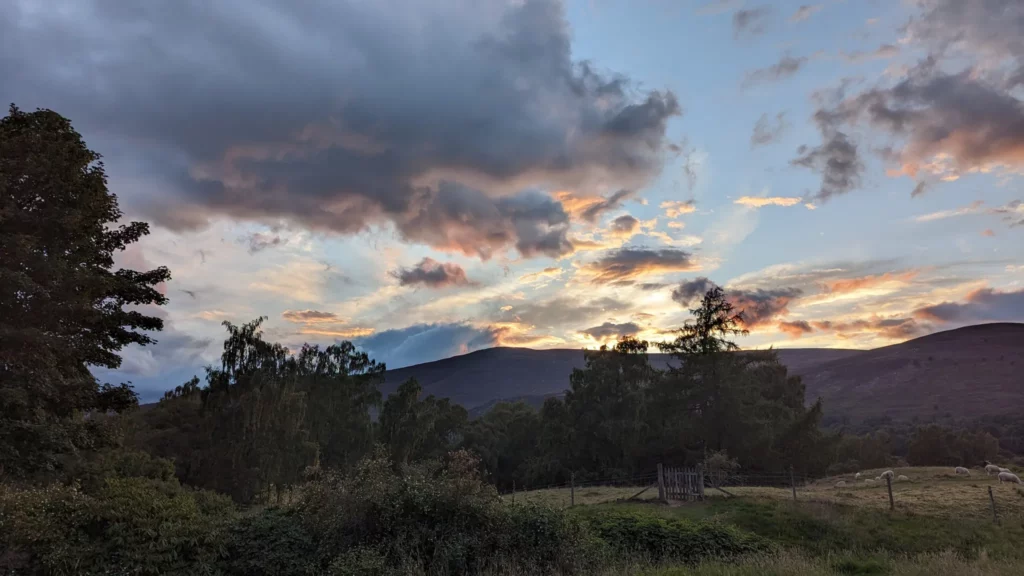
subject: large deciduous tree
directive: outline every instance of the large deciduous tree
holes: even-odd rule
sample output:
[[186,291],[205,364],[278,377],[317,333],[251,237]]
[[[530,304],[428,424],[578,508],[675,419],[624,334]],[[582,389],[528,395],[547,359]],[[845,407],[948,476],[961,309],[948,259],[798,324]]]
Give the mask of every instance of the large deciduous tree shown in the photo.
[[109,192],[100,155],[89,149],[67,119],[49,109],[26,113],[12,105],[8,116],[0,120],[0,414],[0,477],[24,478],[58,472],[65,457],[97,446],[104,436],[97,429],[102,419],[84,415],[123,410],[138,402],[128,386],[101,386],[89,372],[89,365],[116,369],[122,361],[118,353],[125,345],[155,343],[148,332],[162,329],[162,319],[145,313],[144,306],[165,304],[166,299],[155,287],[171,278],[164,266],[147,272],[114,268],[114,255],[149,232],[144,222],[123,223],[116,196]]

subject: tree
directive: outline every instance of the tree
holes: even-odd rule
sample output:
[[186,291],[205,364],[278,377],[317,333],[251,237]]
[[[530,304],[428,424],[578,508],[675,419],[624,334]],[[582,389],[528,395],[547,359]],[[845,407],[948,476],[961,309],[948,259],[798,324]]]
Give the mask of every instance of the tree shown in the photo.
[[714,286],[706,292],[697,308],[689,310],[695,319],[686,321],[673,342],[659,343],[659,348],[663,351],[679,356],[707,355],[722,352],[738,350],[738,346],[727,338],[732,336],[747,335],[748,331],[742,327],[744,320],[742,311],[735,313],[733,305],[726,300],[722,287]]
[[463,407],[451,404],[448,399],[437,399],[432,395],[420,400],[422,389],[415,379],[408,379],[385,402],[379,418],[380,440],[390,449],[392,462],[400,468],[413,461],[444,456],[457,442],[467,420],[467,412]]
[[0,121],[0,411],[5,416],[0,424],[0,477],[26,477],[58,473],[62,460],[101,445],[103,418],[84,419],[84,414],[128,409],[138,402],[128,386],[100,386],[87,367],[117,368],[122,363],[118,352],[128,344],[146,345],[156,342],[147,332],[162,330],[162,319],[144,313],[145,306],[165,304],[167,300],[155,287],[171,278],[164,266],[150,271],[114,270],[114,255],[148,233],[148,224],[139,221],[115,226],[123,218],[116,197],[109,192],[100,155],[89,149],[67,119],[47,109],[25,114],[12,104],[9,115]]

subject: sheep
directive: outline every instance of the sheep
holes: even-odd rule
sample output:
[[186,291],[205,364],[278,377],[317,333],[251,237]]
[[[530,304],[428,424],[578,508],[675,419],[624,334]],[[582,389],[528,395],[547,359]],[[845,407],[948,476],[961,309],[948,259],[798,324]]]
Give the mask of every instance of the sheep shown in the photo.
[[1007,471],[1008,472],[1000,472],[998,475],[998,479],[1000,483],[1007,482],[1019,484],[1024,484],[1019,477],[1011,472]]
[[961,467],[956,467],[955,470],[955,474],[958,475],[964,475],[969,477],[970,476],[970,472],[967,468]]
[[999,466],[992,464],[987,464],[985,467],[986,474],[991,476],[992,475],[997,474],[1002,470]]
[[846,486],[846,482],[844,481],[840,481],[835,484],[835,486],[838,488],[844,487]]
[[860,479],[862,474],[861,472],[857,472],[855,475],[855,479]]
[[897,481],[903,482],[905,481],[909,481],[909,478],[905,475],[900,475],[897,477]]
[[1007,472],[1008,473],[1012,473],[1012,471],[1006,468],[999,467],[1001,468],[998,469],[999,473]]
[[888,479],[893,479],[895,476],[894,472],[891,469],[880,474],[879,479],[890,478]]
[[869,478],[865,479],[864,478],[864,483],[868,485],[872,485],[875,484],[876,480]]

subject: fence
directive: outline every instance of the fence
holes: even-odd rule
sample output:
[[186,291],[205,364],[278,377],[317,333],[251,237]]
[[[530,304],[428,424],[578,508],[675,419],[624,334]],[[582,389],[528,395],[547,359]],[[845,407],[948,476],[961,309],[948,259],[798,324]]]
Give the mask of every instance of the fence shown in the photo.
[[702,500],[704,496],[704,475],[702,467],[692,468],[677,468],[665,467],[658,463],[658,474],[659,500],[664,501],[674,500],[683,501]]

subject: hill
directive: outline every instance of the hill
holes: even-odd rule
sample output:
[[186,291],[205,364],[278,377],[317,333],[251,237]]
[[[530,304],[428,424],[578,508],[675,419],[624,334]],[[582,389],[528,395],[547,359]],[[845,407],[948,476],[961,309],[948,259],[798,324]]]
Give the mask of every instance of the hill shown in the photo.
[[928,419],[934,416],[951,416],[955,418],[973,418],[1024,411],[1024,323],[999,323],[973,326],[933,334],[899,344],[862,352],[854,356],[816,364],[810,363],[795,371],[803,377],[809,399],[821,397],[829,414],[846,416],[852,423],[886,416],[895,420]]
[[[866,351],[835,349],[779,349],[780,360],[795,374],[803,376],[809,401],[822,397],[829,420],[846,419],[852,423],[884,417],[902,420],[950,415],[961,419],[1024,410],[1024,324],[1003,323],[973,326],[934,334],[895,345]],[[501,400],[524,400],[538,407],[546,397],[561,395],[567,387],[572,369],[584,367],[583,351],[566,349],[539,350],[497,347],[428,363],[388,371],[382,391],[386,396],[411,376],[417,378],[426,394],[450,398],[477,415]],[[651,354],[651,364],[663,369],[671,359],[665,355]]]

